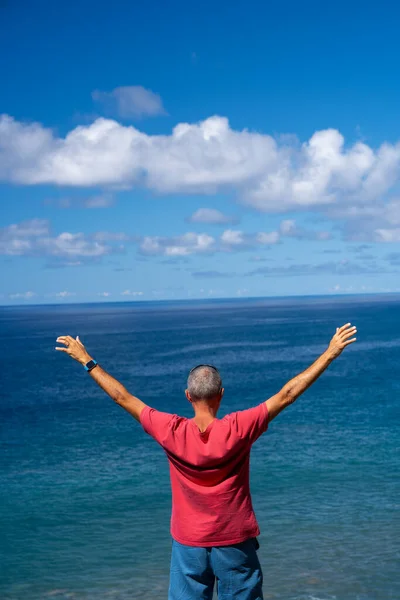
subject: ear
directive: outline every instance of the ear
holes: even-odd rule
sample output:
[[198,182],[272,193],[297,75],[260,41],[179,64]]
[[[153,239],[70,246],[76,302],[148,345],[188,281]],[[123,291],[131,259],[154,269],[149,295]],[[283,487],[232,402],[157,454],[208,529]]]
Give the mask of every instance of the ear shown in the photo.
[[222,388],[220,394],[220,400],[221,400],[224,394],[224,388]]
[[189,402],[192,403],[192,400],[189,392],[187,388],[185,391],[185,393],[186,397]]

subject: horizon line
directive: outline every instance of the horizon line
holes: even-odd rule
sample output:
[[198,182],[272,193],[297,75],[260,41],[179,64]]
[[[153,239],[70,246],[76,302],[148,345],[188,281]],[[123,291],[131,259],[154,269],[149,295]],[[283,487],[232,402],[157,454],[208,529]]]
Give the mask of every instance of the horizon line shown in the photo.
[[337,293],[315,294],[295,294],[279,296],[221,296],[202,298],[187,298],[132,300],[97,300],[80,302],[76,301],[62,302],[64,301],[49,303],[45,302],[41,303],[0,304],[0,308],[19,307],[59,306],[68,306],[102,304],[133,304],[138,305],[155,303],[192,302],[209,302],[217,300],[234,300],[238,301],[243,300],[264,300],[283,299],[306,298],[325,298],[369,296],[391,296],[400,295],[400,291],[389,291],[387,292],[349,292]]

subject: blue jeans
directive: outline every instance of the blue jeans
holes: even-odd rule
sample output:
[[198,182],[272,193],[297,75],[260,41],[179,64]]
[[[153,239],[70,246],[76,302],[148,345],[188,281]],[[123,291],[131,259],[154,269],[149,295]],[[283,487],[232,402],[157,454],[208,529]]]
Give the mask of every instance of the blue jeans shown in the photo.
[[263,576],[257,553],[259,546],[257,538],[252,538],[236,545],[207,547],[193,547],[181,544],[173,540],[172,545],[169,594],[167,600],[212,600],[214,585],[216,580],[218,600],[263,600],[262,588]]

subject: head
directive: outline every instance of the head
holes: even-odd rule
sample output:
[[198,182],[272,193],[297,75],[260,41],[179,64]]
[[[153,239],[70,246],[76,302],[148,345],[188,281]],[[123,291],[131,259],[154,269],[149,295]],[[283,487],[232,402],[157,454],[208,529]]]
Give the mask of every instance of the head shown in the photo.
[[190,371],[187,382],[186,397],[192,403],[194,408],[200,405],[207,405],[217,410],[220,404],[224,391],[220,374],[216,368],[210,365],[199,365]]

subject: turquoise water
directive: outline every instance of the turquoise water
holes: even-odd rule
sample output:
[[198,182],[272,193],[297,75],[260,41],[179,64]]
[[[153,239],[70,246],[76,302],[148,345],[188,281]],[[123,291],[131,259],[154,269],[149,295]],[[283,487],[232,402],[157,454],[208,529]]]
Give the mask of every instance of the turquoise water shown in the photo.
[[259,554],[264,572],[264,598],[280,600],[399,600],[399,513],[400,300],[399,296],[319,298],[162,303],[84,305],[0,308],[0,447],[1,451],[0,544],[0,600],[86,599],[166,599],[170,552],[169,518],[171,504],[167,462],[160,447],[144,433],[138,423],[97,388],[78,364],[52,348],[59,334],[79,335],[95,358],[146,403],[161,410],[191,416],[191,408],[183,393],[188,370],[197,363],[212,362],[220,368],[226,391],[219,416],[254,405],[276,392],[287,380],[308,366],[326,347],[337,326],[349,321],[358,326],[358,339],[299,400],[273,421],[268,431],[254,444],[251,460],[252,498],[261,529]]

